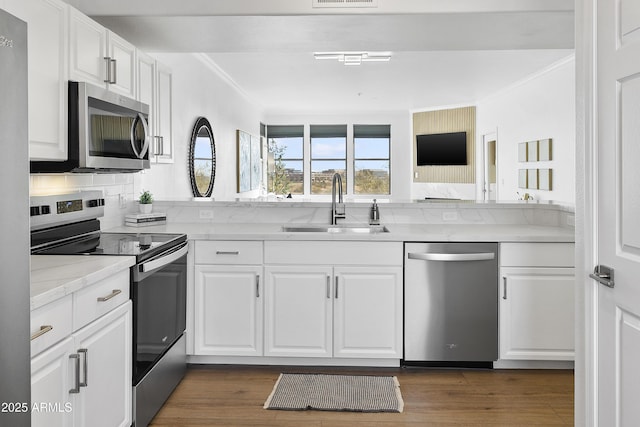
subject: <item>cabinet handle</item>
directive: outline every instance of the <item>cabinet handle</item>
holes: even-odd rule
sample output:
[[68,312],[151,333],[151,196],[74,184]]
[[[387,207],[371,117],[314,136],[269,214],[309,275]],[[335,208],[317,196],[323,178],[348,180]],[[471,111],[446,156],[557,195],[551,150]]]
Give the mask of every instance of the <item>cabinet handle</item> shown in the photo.
[[32,340],[36,339],[41,336],[45,334],[53,329],[53,326],[51,325],[44,325],[40,327],[40,330],[35,333],[31,335],[30,340]]
[[260,296],[260,275],[257,275],[256,278],[256,298],[259,298]]
[[117,60],[115,59],[110,59],[111,69],[112,67],[111,81],[108,83],[115,84],[117,81]]
[[239,251],[216,251],[216,255],[239,255]]
[[507,277],[505,276],[503,276],[503,299],[506,300],[507,298]]
[[[80,388],[81,387],[87,387],[88,383],[87,379],[88,375],[88,349],[79,349],[78,351],[78,355],[82,353],[83,355],[84,353],[84,361],[83,365],[84,373],[84,381],[78,383]],[[79,365],[79,360],[78,363]]]
[[69,393],[74,394],[76,394],[80,392],[80,383],[79,379],[80,373],[80,367],[79,354],[73,354],[68,356],[71,359],[75,359],[75,387],[69,390]]
[[335,299],[338,299],[339,295],[339,278],[337,275],[335,278]]
[[163,137],[161,136],[155,136],[156,142],[156,146],[155,155],[158,156],[164,156],[164,150]]
[[104,57],[106,68],[106,77],[103,81],[106,83],[111,83],[111,58],[109,57]]
[[331,297],[331,288],[330,279],[331,279],[329,275],[327,275],[326,280],[326,295],[327,299],[330,299]]
[[111,294],[108,295],[103,297],[98,297],[97,300],[99,302],[104,302],[109,300],[123,292],[119,289],[114,289]]

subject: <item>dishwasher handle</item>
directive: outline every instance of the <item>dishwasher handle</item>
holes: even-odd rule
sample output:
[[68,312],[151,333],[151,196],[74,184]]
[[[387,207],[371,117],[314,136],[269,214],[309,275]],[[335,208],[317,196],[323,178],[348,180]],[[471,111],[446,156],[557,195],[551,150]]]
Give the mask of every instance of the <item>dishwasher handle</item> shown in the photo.
[[407,254],[408,259],[412,259],[430,261],[458,262],[463,261],[474,261],[491,260],[495,259],[496,255],[494,252],[474,253],[415,253],[411,252]]

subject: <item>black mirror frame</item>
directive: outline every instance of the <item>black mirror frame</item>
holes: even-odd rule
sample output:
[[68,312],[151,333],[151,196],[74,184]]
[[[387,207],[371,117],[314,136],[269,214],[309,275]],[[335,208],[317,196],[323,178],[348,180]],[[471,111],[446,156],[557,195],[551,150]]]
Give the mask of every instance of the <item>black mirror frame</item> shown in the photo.
[[[215,180],[216,166],[216,157],[215,142],[211,125],[205,117],[199,117],[196,121],[193,128],[189,150],[189,157],[188,155],[190,180],[191,187],[194,197],[210,197],[212,193]],[[205,194],[201,194],[196,184],[194,164],[195,148],[196,141],[197,140],[200,129],[205,127],[209,133],[210,137],[212,156],[212,164],[211,177],[208,188]]]

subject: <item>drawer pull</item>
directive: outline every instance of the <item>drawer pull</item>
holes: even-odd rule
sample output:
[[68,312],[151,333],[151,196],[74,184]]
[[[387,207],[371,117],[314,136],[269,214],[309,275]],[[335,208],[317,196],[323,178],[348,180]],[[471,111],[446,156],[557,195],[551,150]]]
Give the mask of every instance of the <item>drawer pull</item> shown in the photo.
[[109,300],[123,292],[119,289],[114,289],[111,294],[108,295],[103,297],[98,297],[97,300],[99,302],[104,302]]
[[79,387],[87,387],[88,385],[87,377],[88,375],[88,349],[82,348],[80,350],[79,348],[77,352],[80,356],[81,353],[84,354],[83,368],[84,372],[84,381],[80,382],[79,383]]
[[52,325],[45,325],[40,327],[40,330],[35,333],[31,335],[30,339],[32,340],[36,339],[41,336],[54,329]]
[[216,255],[239,255],[239,251],[216,251]]

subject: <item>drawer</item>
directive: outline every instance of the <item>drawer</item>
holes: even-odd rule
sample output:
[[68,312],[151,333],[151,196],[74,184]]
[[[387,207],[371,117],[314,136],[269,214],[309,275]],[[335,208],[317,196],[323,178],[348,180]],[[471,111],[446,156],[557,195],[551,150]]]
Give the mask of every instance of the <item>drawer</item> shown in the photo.
[[34,356],[56,343],[70,335],[73,331],[72,316],[72,295],[68,295],[39,308],[31,312],[30,330],[31,336],[31,356]]
[[74,330],[79,329],[96,319],[107,313],[118,306],[129,300],[130,280],[130,274],[128,268],[107,279],[105,279],[93,285],[80,290],[74,293],[73,320],[73,324]]
[[573,267],[575,263],[574,260],[574,243],[500,243],[500,266],[527,267]]
[[265,264],[277,264],[334,265],[361,265],[384,266],[403,266],[403,246],[402,242],[323,241],[265,241]]
[[235,264],[262,264],[263,260],[263,241],[195,241],[195,264],[222,264],[226,265]]

